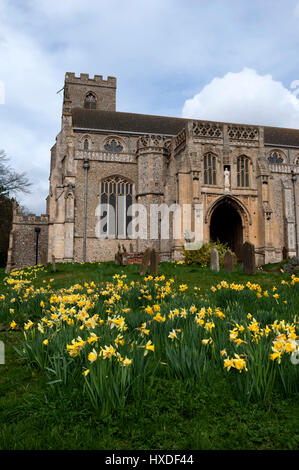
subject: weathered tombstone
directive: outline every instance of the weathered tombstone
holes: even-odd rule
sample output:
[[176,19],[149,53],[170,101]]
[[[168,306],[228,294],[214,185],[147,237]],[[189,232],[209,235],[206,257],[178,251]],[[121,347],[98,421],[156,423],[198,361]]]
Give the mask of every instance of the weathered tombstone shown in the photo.
[[40,259],[41,263],[44,267],[47,267],[48,263],[47,256],[47,251],[45,247],[43,249],[42,247]]
[[159,257],[159,253],[154,249],[152,249],[150,256],[150,271],[152,276],[158,276]]
[[118,251],[115,255],[115,264],[117,265],[121,265],[121,253]]
[[243,245],[242,253],[243,263],[243,269],[245,273],[250,274],[254,274],[256,273],[255,254],[255,248],[253,244],[249,242],[245,242]]
[[224,270],[229,271],[234,271],[234,258],[233,253],[229,250],[225,253],[224,258]]
[[151,250],[150,248],[147,248],[144,253],[142,260],[142,262],[140,268],[140,275],[143,276],[144,276],[147,270],[148,265],[150,260]]
[[121,263],[122,265],[126,265],[128,264],[128,260],[126,248],[123,244],[123,250],[121,258],[123,259],[121,259]]
[[215,248],[211,250],[210,257],[210,264],[211,270],[218,271],[219,271],[219,254],[217,249]]
[[56,256],[52,255],[52,271],[55,272],[56,272],[56,262],[55,257]]

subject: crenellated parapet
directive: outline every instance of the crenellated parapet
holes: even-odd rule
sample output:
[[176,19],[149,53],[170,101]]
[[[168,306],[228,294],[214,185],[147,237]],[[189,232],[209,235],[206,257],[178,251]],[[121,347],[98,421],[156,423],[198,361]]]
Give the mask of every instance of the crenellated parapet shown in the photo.
[[19,205],[16,200],[14,200],[13,207],[13,224],[28,224],[32,225],[39,224],[37,225],[44,224],[48,224],[49,218],[50,217],[46,214],[42,214],[38,216],[34,214],[26,214],[26,215],[21,212],[19,208]]
[[84,73],[80,73],[80,75],[76,77],[75,73],[71,72],[67,72],[65,76],[65,79],[66,83],[78,84],[82,84],[86,85],[95,86],[95,85],[103,87],[103,86],[108,87],[116,88],[116,81],[117,83],[116,77],[108,76],[106,80],[105,79],[104,80],[102,75],[94,75],[93,79],[89,74]]
[[31,266],[36,264],[36,257],[38,261],[38,263],[47,263],[48,247],[48,226],[49,218],[47,214],[43,214],[39,216],[32,214],[25,215],[21,213],[19,206],[16,200],[13,201],[13,214],[12,227],[10,235],[6,271],[8,273],[15,268],[22,268],[26,266]]

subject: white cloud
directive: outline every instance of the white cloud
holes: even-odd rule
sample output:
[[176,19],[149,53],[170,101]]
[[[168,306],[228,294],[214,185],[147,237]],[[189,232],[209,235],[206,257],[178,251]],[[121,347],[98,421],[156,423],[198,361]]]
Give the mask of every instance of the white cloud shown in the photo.
[[[20,202],[32,210],[44,212],[48,186],[50,151],[60,127],[62,93],[55,94],[63,85],[65,72],[84,73],[116,76],[118,81],[117,110],[122,111],[179,116],[184,99],[193,95],[215,76],[223,76],[228,70],[241,71],[245,64],[264,73],[269,71],[287,85],[298,78],[296,65],[298,36],[297,18],[293,12],[298,1],[292,0],[282,9],[280,3],[272,2],[271,7],[259,0],[231,0],[228,5],[222,0],[210,2],[171,0],[111,0],[107,2],[98,0],[0,0],[0,80],[5,84],[5,104],[0,106],[0,149],[4,149],[18,171],[26,171],[34,183],[31,196],[19,196]],[[198,118],[212,115],[217,121],[225,117],[228,100],[237,106],[236,98],[226,90],[218,90],[217,80],[211,93],[212,82],[200,93]],[[280,83],[275,92],[268,96],[267,110],[270,103],[277,119],[276,125],[281,125],[289,119],[293,125],[297,101]],[[225,119],[246,121],[264,119],[264,115],[239,100],[240,111],[235,119],[229,115]],[[247,94],[254,93],[252,107],[256,101],[255,92],[257,85],[253,84]],[[260,103],[266,103],[260,88]],[[270,78],[271,90],[274,81]],[[191,102],[188,108],[195,108]]]
[[229,72],[222,78],[215,78],[198,93],[192,98],[185,101],[182,113],[182,117],[226,122],[299,128],[299,100],[295,95],[294,91],[291,91],[284,87],[282,83],[274,80],[271,75],[259,75],[254,69],[244,68],[241,72],[235,73]]

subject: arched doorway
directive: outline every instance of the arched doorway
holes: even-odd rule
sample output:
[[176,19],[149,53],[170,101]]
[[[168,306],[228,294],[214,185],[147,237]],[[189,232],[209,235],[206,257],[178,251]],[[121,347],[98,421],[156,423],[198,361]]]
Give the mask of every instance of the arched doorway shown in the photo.
[[242,256],[243,233],[242,220],[240,215],[235,206],[229,198],[223,198],[216,206],[211,216],[210,223],[210,238],[213,242],[218,240],[222,243],[227,243],[230,248],[237,256],[240,261]]

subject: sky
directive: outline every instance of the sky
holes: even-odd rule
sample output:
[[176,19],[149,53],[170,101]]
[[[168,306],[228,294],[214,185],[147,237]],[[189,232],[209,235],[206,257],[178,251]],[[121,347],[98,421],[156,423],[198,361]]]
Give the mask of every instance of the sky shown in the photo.
[[299,128],[299,0],[237,0],[108,0],[0,0],[0,148],[5,151],[17,171],[26,173],[32,183],[31,193],[27,195],[19,193],[16,198],[31,212],[45,213],[49,182],[50,150],[60,129],[61,121],[62,93],[56,93],[63,88],[65,72],[86,73],[117,77],[117,111],[262,125]]

